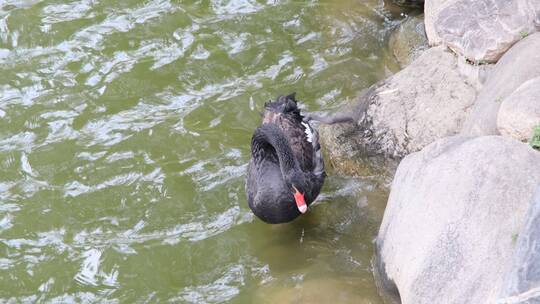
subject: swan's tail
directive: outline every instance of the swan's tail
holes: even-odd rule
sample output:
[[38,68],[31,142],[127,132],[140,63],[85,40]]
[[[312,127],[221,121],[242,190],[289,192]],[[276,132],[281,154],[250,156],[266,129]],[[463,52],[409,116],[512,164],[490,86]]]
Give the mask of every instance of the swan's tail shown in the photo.
[[304,121],[315,121],[326,124],[347,123],[354,123],[357,119],[353,113],[344,113],[340,112],[331,114],[322,112],[311,112],[307,113],[303,113],[303,117]]
[[285,96],[280,96],[274,101],[269,101],[264,104],[265,109],[269,110],[273,112],[286,114],[287,113],[295,113],[299,115],[300,111],[297,104],[297,100],[295,98],[296,93],[292,93]]

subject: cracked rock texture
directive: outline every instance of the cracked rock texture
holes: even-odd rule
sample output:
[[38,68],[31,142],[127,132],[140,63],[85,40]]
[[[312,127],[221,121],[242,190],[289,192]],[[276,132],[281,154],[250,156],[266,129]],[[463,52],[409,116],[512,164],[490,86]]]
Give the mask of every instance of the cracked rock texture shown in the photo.
[[430,45],[436,45],[443,44],[474,62],[495,62],[516,42],[540,29],[540,1],[536,0],[435,0],[425,0],[425,16],[426,31]]

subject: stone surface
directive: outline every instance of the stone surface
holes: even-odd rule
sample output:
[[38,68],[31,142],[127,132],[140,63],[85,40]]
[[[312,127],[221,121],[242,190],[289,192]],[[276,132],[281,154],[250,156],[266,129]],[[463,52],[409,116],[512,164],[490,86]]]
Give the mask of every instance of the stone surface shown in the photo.
[[374,176],[381,185],[388,187],[391,182],[397,166],[397,161],[385,157],[368,150],[364,145],[362,133],[356,124],[346,123],[348,124],[324,125],[320,125],[319,131],[325,162],[327,173],[334,175],[363,177],[370,176]]
[[500,136],[470,137],[455,136],[436,141],[419,152],[411,154],[404,158],[399,166],[394,179],[388,203],[376,242],[377,254],[375,266],[385,287],[404,304],[495,303],[504,285],[504,276],[511,269],[516,236],[524,225],[532,195],[540,182],[540,154],[525,144],[509,138]]
[[445,44],[456,52],[475,62],[495,62],[515,43],[524,37],[537,31],[540,27],[540,0],[477,0],[473,1],[467,0],[428,0],[425,5],[426,19],[426,31],[431,45]]
[[477,92],[480,91],[487,80],[488,77],[494,68],[495,64],[490,64],[474,65],[469,62],[462,56],[458,58],[458,69],[461,75],[465,78],[466,82],[473,86]]
[[428,40],[431,46],[436,46],[441,44],[442,40],[437,33],[434,26],[437,18],[441,11],[447,7],[451,6],[457,0],[427,0],[424,4],[425,25],[425,29]]
[[422,52],[428,48],[427,39],[424,28],[423,14],[419,16],[409,17],[404,21],[401,24],[391,36],[389,42],[390,47],[393,53],[401,67],[405,67],[421,55]]
[[407,67],[393,76],[373,86],[352,106],[354,115],[358,119],[356,124],[320,126],[320,136],[323,148],[330,153],[329,159],[336,162],[354,160],[355,155],[374,157],[378,155],[398,159],[410,153],[421,149],[437,139],[456,134],[461,128],[475,97],[475,90],[467,84],[457,70],[457,60],[455,56],[441,47],[428,49],[416,60]]
[[463,127],[463,134],[476,136],[485,135],[495,135],[499,134],[497,127],[497,116],[501,102],[526,81],[540,76],[540,33],[535,33],[522,40],[511,48],[497,63],[489,75],[474,104],[471,115],[466,120]]
[[502,135],[513,137],[521,141],[529,141],[533,134],[533,128],[540,125],[540,76],[524,83],[503,101],[499,110],[497,118],[497,128]]
[[510,271],[507,275],[501,298],[496,302],[499,304],[524,303],[540,303],[540,187],[538,187],[535,195],[533,198],[527,213],[527,220],[519,235],[514,256],[514,261]]

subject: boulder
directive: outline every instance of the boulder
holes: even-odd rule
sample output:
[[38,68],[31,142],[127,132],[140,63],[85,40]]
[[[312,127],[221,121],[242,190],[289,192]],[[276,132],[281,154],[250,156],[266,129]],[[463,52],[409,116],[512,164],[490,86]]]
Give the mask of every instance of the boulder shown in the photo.
[[427,39],[424,28],[423,14],[419,16],[409,17],[408,16],[392,34],[389,40],[389,43],[391,50],[402,68],[408,65],[413,61],[420,56],[422,52],[428,48]]
[[320,127],[321,143],[333,163],[345,162],[347,167],[353,168],[361,156],[377,159],[377,155],[398,159],[408,154],[419,150],[437,139],[455,134],[459,132],[473,102],[475,95],[475,89],[465,82],[457,68],[457,58],[443,47],[428,49],[416,60],[395,75],[373,86],[353,105],[348,105],[356,118],[356,124],[332,125],[324,125]]
[[427,0],[424,4],[424,11],[425,19],[424,17],[426,35],[430,46],[437,46],[441,44],[442,40],[436,32],[434,27],[435,21],[441,11],[447,7],[451,6],[456,0]]
[[519,234],[516,238],[517,243],[512,266],[510,272],[507,274],[501,298],[497,302],[498,304],[527,303],[540,303],[540,187],[538,187],[535,195],[533,198],[528,211],[526,223]]
[[540,182],[540,154],[525,144],[510,138],[499,136],[474,137],[454,136],[437,141],[419,152],[411,154],[403,159],[397,170],[379,233],[376,240],[376,257],[375,268],[383,286],[403,304],[495,303],[504,286],[505,276],[513,266],[513,255],[516,244],[516,238],[525,222],[532,195]]
[[503,101],[497,115],[497,128],[502,135],[513,137],[521,141],[529,141],[533,135],[533,130],[536,126],[540,126],[540,76],[524,83],[506,98]]
[[474,1],[466,0],[429,0],[425,2],[426,30],[430,45],[444,44],[473,62],[496,62],[512,45],[526,36],[536,32],[540,26],[540,1],[534,0],[478,0]]
[[491,72],[479,93],[472,109],[472,112],[465,122],[463,128],[463,134],[476,136],[487,135],[498,135],[497,122],[497,116],[501,103],[505,99],[526,81],[540,76],[540,33],[535,33],[522,40],[511,48],[497,63]]

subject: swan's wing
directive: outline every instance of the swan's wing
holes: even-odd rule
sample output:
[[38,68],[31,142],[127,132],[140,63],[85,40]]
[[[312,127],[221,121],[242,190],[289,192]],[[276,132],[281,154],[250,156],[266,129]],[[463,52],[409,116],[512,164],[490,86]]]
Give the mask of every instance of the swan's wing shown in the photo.
[[319,142],[319,136],[318,132],[313,128],[312,141],[312,166],[313,170],[309,174],[310,178],[307,179],[310,181],[311,198],[314,200],[319,194],[324,182],[326,176],[323,158],[321,148]]
[[286,131],[290,144],[296,159],[301,167],[302,171],[307,172],[311,172],[313,169],[313,147],[312,143],[313,139],[313,131],[309,125],[302,122],[298,121],[287,120],[289,125]]
[[278,113],[270,111],[265,111],[263,119],[263,123],[271,123],[277,125],[283,132],[288,139],[291,148],[293,152],[294,156],[301,168],[305,172],[311,172],[313,169],[313,149],[312,140],[313,142],[312,134],[313,130],[309,124],[302,121],[301,116],[297,113]]

